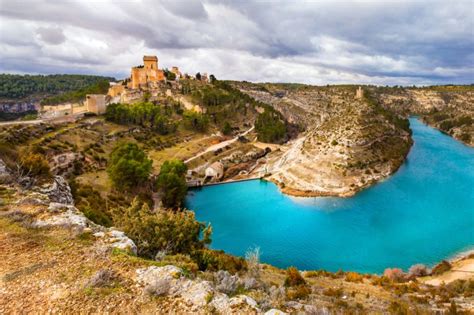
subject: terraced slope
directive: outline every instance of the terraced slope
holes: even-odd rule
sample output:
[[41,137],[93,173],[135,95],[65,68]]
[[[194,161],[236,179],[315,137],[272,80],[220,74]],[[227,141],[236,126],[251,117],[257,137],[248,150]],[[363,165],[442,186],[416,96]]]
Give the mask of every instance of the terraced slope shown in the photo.
[[264,85],[238,84],[237,86],[244,92],[259,100],[270,104],[281,112],[291,122],[299,124],[305,130],[300,137],[281,148],[280,152],[273,153],[268,161],[267,170],[271,175],[269,179],[279,184],[283,191],[292,195],[315,196],[326,195],[349,196],[396,171],[403,162],[412,143],[407,121],[385,110],[369,97],[355,99],[355,87],[349,86],[319,87],[296,85]]

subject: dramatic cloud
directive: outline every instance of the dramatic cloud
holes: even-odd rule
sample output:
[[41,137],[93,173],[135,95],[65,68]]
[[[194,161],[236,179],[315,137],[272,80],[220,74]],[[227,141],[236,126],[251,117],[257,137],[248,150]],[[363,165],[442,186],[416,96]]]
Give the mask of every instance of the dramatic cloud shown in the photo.
[[158,54],[161,67],[179,66],[183,71],[194,74],[198,71],[214,73],[218,78],[255,81],[296,82],[319,84],[344,83],[405,84],[474,83],[474,7],[471,1],[322,1],[312,2],[280,1],[191,1],[176,0],[148,1],[144,0],[114,1],[52,1],[40,0],[22,1],[0,0],[0,71],[24,73],[85,73],[109,75],[122,78],[128,75],[130,66],[139,64],[143,54]]

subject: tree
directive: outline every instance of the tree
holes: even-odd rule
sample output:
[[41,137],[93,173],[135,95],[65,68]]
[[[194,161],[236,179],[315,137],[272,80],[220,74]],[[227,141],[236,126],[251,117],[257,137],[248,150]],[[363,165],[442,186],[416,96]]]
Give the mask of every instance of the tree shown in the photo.
[[210,78],[210,83],[213,84],[218,80],[216,78],[212,73],[209,78]]
[[186,210],[177,212],[167,211],[161,209],[154,213],[146,203],[141,203],[136,197],[127,209],[114,209],[114,221],[137,245],[139,254],[151,258],[155,256],[158,251],[165,251],[170,254],[190,254],[197,250],[205,248],[206,245],[210,243],[210,238],[212,231],[211,226],[200,222],[196,221],[194,212]]
[[257,136],[259,141],[270,143],[276,143],[280,142],[285,139],[287,134],[287,130],[285,122],[279,113],[266,107],[264,112],[258,115],[255,124],[255,129],[257,132]]
[[147,180],[150,174],[152,165],[152,161],[148,158],[143,150],[133,143],[125,143],[117,146],[112,152],[109,161],[107,171],[111,180],[115,187],[121,190],[124,190],[139,186]]
[[230,135],[232,132],[232,128],[230,124],[226,121],[222,129],[222,133],[225,135]]
[[199,71],[198,74],[197,72],[195,77],[197,81],[198,79],[200,82],[201,79],[201,75]]
[[176,74],[172,72],[168,69],[164,69],[164,74],[167,80],[174,81],[176,78]]
[[159,175],[158,174],[157,185],[160,190],[162,194],[162,202],[165,207],[170,208],[180,208],[182,205],[187,192],[187,188],[185,176],[187,169],[187,167],[182,161],[174,159],[174,160],[165,161],[161,167]]
[[184,120],[184,124],[186,128],[192,130],[200,132],[202,132],[206,131],[209,123],[209,120],[207,116],[202,114],[191,111],[185,111],[183,115]]

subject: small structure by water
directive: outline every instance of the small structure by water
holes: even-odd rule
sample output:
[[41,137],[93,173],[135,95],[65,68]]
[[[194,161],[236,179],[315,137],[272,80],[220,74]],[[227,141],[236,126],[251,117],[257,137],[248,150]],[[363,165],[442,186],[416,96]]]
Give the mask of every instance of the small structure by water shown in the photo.
[[213,162],[205,171],[205,175],[206,179],[209,179],[215,181],[222,179],[222,178],[224,174],[224,167],[222,163],[220,162]]

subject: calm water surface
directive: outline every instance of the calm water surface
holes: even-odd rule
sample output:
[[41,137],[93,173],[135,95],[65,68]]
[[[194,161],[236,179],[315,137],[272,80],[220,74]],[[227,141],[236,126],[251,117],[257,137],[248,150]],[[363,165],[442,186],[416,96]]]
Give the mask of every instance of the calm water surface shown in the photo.
[[212,223],[213,229],[212,248],[221,249],[233,254],[243,256],[248,249],[256,246],[260,247],[263,261],[283,268],[292,265],[302,269],[352,270],[362,272],[381,272],[388,267],[399,267],[406,269],[417,262],[431,265],[462,251],[474,248],[474,150],[411,117],[410,121],[415,143],[405,164],[390,178],[349,198],[297,198],[283,195],[273,183],[258,180],[207,187],[191,191],[187,198],[187,206],[195,211],[198,220]]

